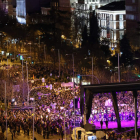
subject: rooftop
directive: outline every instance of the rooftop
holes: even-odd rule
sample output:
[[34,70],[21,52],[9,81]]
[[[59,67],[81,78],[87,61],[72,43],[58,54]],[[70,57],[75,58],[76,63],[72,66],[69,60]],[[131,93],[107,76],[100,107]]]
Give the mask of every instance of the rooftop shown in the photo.
[[99,8],[97,9],[102,10],[107,10],[114,11],[125,10],[125,1],[115,1],[117,2],[112,2],[106,5]]

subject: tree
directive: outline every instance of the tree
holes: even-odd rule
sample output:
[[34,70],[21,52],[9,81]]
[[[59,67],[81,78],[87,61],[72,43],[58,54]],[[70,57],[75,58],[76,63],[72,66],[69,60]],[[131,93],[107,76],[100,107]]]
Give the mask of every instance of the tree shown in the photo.
[[108,45],[101,45],[100,47],[103,52],[103,53],[105,57],[106,58],[110,58],[111,56],[111,52]]
[[111,57],[110,56],[111,67],[114,69],[117,65],[118,67],[118,57],[119,56],[115,55]]
[[95,12],[94,10],[92,14],[91,12],[90,19],[90,30],[89,41],[93,43],[94,44],[99,44],[100,34],[100,30],[98,24],[97,15],[96,17]]
[[102,52],[100,48],[100,30],[98,24],[97,16],[95,15],[95,11],[92,12],[94,13],[90,13],[90,24],[89,35],[88,46],[87,44],[88,50],[88,54],[91,54],[89,55],[94,56],[96,61],[98,61],[98,63],[100,66],[103,59],[102,54]]
[[121,65],[122,63],[125,67],[131,64],[133,63],[131,63],[133,59],[133,55],[131,47],[128,39],[126,35],[124,35],[122,39],[120,41],[120,52],[122,53],[120,63],[121,61]]
[[82,34],[82,44],[84,45],[88,40],[87,30],[87,26],[85,24]]

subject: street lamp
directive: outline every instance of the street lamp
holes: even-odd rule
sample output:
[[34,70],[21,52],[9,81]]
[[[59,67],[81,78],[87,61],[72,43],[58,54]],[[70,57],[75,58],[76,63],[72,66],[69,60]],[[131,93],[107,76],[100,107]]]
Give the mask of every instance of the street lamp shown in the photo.
[[45,63],[45,71],[46,69],[46,62],[47,64],[46,59],[46,50],[45,49],[46,45],[44,43],[44,51]]
[[[92,85],[93,83],[93,57],[88,57],[90,58],[92,59]],[[85,58],[86,60],[87,58],[87,57]]]
[[24,81],[23,68],[23,60],[24,60],[23,56],[28,54],[21,54],[22,66],[22,73],[23,85],[23,99],[24,97]]
[[6,95],[6,81],[5,83],[5,109],[6,121],[6,140],[7,140],[8,136],[7,125],[7,108]]
[[120,68],[119,57],[120,57],[118,52],[118,80],[120,83]]
[[27,44],[31,45],[30,46],[30,58],[31,56],[31,47],[32,43],[31,42]]
[[53,49],[53,51],[56,50],[58,51],[58,55],[59,63],[59,78],[60,76],[60,50],[58,49]]
[[[75,127],[75,98],[74,85],[74,54],[65,54],[68,55],[72,55],[73,63],[73,88],[74,100],[74,129]],[[75,140],[76,140],[76,131],[75,133]]]

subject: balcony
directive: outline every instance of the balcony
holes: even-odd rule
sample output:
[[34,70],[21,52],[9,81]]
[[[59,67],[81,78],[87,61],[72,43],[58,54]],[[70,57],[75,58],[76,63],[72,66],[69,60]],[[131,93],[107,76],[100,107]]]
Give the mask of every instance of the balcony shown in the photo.
[[85,4],[85,0],[78,0],[78,3],[81,4]]

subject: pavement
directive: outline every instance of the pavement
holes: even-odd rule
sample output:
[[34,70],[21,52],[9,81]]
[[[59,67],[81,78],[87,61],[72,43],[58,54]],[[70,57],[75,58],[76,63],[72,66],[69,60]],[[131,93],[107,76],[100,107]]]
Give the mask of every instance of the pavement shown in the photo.
[[[33,138],[33,133],[30,132],[29,137],[26,133],[25,135],[24,133],[21,129],[19,136],[16,132],[15,138],[14,136],[13,140],[32,140]],[[50,136],[49,134],[49,139],[44,139],[43,136],[44,135],[41,135],[36,132],[34,134],[34,138],[35,136],[37,140],[58,140],[62,140],[61,136],[60,135],[56,135]],[[12,135],[8,127],[8,135],[7,140],[12,140]],[[66,138],[66,140],[71,140],[70,135],[67,135]],[[6,139],[6,130],[4,134],[4,135]],[[65,136],[64,135],[63,140],[64,140],[65,140]]]
[[[11,62],[8,58],[8,65],[12,66],[13,65],[21,65],[21,64],[20,60],[15,61],[17,60],[13,61],[15,62]],[[3,64],[7,65],[7,61],[0,61],[0,65],[5,65]]]

